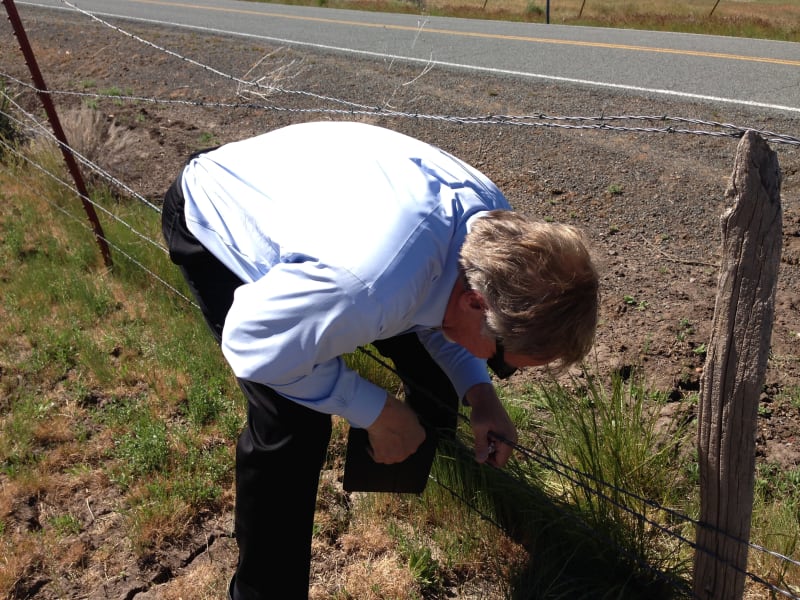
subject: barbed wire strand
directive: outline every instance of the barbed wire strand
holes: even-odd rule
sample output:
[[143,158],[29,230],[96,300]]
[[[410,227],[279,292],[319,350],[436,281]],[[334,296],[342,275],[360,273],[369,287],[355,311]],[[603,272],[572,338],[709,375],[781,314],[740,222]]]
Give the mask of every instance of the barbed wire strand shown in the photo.
[[[736,543],[748,546],[753,549],[800,567],[800,561],[766,548],[751,541],[742,539],[727,532],[713,525],[703,522],[676,510],[662,505],[657,502],[609,483],[591,474],[583,472],[549,455],[540,453],[527,448],[519,450],[527,453],[538,462],[546,462],[552,465],[557,472],[559,468],[567,470],[579,477],[585,477],[598,485],[609,488],[654,509],[665,513],[681,522],[690,524],[697,528],[701,528],[723,536]],[[506,444],[512,442],[501,440]]]
[[[109,22],[88,11],[78,7],[67,0],[60,0],[61,3],[94,21],[140,43],[204,70],[238,84],[271,92],[298,95],[319,100],[341,104],[356,110],[332,111],[339,114],[363,114],[422,119],[444,120],[464,124],[469,123],[502,124],[547,127],[556,125],[551,123],[527,123],[524,119],[537,118],[541,119],[541,115],[516,117],[505,115],[462,117],[401,112],[349,101],[339,98],[301,90],[292,90],[273,85],[264,85],[259,81],[248,81],[158,45]],[[588,126],[577,126],[581,129],[605,129],[619,131],[653,133],[681,133],[700,134],[724,137],[739,137],[749,129],[729,124],[715,124],[732,129],[730,134],[718,132],[700,132],[689,130],[678,130],[672,127],[660,128],[618,128],[601,123]],[[773,142],[800,145],[800,139],[784,134],[755,130]],[[295,109],[270,107],[271,110],[284,110],[290,112],[332,112],[328,109]],[[575,126],[557,125],[569,130]],[[636,118],[647,119],[647,115]],[[598,117],[588,117],[596,121]],[[566,120],[574,117],[561,117]],[[577,117],[583,120],[587,117]],[[114,94],[115,98],[122,98]]]
[[[772,143],[800,146],[800,138],[771,131],[720,122],[663,115],[560,116],[543,114],[527,115],[443,115],[381,110],[380,116],[436,121],[467,125],[496,125],[573,130],[603,130],[628,133],[656,133],[694,135],[739,139],[746,131],[753,131]],[[269,104],[230,102],[213,102],[205,100],[162,99],[151,97],[121,94],[108,94],[62,90],[42,90],[9,74],[0,73],[6,79],[38,93],[96,99],[169,105],[179,105],[202,108],[259,110],[300,114],[321,114],[353,117],[358,116],[376,116],[376,111],[372,109],[363,110],[318,108],[292,108]],[[608,124],[616,121],[656,121],[689,124],[726,130],[692,129],[672,126],[656,127],[634,127]],[[573,125],[568,122],[589,123]]]
[[[517,444],[511,444],[515,449],[546,468],[550,465],[550,469],[576,485],[617,507],[662,532],[709,556],[719,563],[724,565],[779,594],[783,595],[794,600],[800,599],[789,590],[783,589],[769,582],[757,575],[736,565],[713,551],[673,531],[668,527],[653,520],[582,481],[577,475],[573,476],[552,466],[551,458]],[[743,542],[723,531],[686,517],[688,522],[692,522],[699,526],[713,531],[733,540],[756,549],[750,542]],[[596,479],[592,475],[573,469],[580,476],[586,477],[620,492],[626,495],[631,495],[628,491]],[[775,557],[780,557],[790,562],[794,561],[775,552],[769,552]],[[649,502],[652,508],[659,505]],[[671,511],[674,515],[676,511]]]

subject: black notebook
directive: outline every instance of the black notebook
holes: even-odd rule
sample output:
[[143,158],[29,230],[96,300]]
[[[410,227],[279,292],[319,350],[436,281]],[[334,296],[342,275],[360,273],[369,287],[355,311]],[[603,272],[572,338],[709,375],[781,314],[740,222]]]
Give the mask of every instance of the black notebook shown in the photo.
[[376,463],[368,453],[369,443],[367,430],[351,427],[349,432],[343,483],[344,490],[350,492],[357,491],[407,493],[419,494],[425,489],[436,451],[438,438],[432,429],[426,427],[426,438],[416,452],[401,463],[389,464]]

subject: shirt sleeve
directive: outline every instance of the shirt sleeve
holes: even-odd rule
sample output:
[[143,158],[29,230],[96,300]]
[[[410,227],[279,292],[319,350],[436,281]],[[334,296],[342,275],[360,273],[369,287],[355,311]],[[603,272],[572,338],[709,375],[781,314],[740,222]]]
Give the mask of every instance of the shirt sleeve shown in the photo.
[[370,427],[385,405],[386,391],[361,377],[345,365],[341,356],[379,337],[384,327],[382,309],[370,296],[369,289],[350,272],[313,261],[279,263],[260,279],[237,289],[223,329],[222,351],[236,376],[266,385],[289,399],[319,412],[341,415],[357,427]]
[[437,363],[447,375],[451,381],[458,396],[462,400],[469,389],[473,386],[480,383],[491,383],[491,378],[485,360],[476,358],[461,346],[447,340],[440,330],[429,330],[417,331],[419,339]]

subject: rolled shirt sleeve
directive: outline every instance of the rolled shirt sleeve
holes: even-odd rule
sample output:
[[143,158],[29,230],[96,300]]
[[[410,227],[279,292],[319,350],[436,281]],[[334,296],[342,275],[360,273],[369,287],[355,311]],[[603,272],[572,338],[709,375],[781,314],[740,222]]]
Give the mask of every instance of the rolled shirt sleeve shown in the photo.
[[222,351],[236,376],[267,385],[287,398],[320,412],[341,415],[357,427],[367,427],[377,418],[385,403],[386,391],[359,376],[346,366],[341,356],[354,350],[365,341],[380,338],[384,323],[381,307],[370,296],[370,289],[345,269],[328,266],[310,261],[275,265],[263,278],[237,289],[223,329]]

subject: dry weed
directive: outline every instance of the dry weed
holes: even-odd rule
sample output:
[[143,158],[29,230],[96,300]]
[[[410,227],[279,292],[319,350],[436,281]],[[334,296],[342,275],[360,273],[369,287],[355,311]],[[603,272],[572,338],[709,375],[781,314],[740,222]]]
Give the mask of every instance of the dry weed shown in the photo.
[[162,600],[216,600],[225,597],[228,585],[230,565],[220,563],[215,563],[208,561],[172,579],[158,590],[157,597]]
[[382,555],[390,551],[395,543],[389,534],[382,527],[376,527],[375,523],[364,520],[359,522],[351,524],[349,531],[340,538],[339,542],[343,551],[347,554],[359,557]]
[[[74,152],[85,160],[115,177],[124,177],[126,173],[126,163],[142,158],[142,137],[138,131],[118,124],[111,115],[105,115],[102,111],[86,107],[81,107],[76,109],[67,109],[60,113],[59,120],[68,144]],[[35,151],[44,151],[54,154],[60,154],[54,137],[40,135],[31,143]],[[89,177],[90,183],[102,179],[102,175],[97,171],[84,165],[82,171],[91,173]]]
[[279,48],[264,55],[245,73],[237,87],[237,95],[246,99],[258,98],[263,100],[275,94],[283,91],[283,84],[299,76],[303,71],[303,60],[286,58],[284,48]]
[[40,571],[43,560],[40,544],[33,538],[25,536],[7,535],[0,539],[0,554],[2,558],[0,562],[0,596],[7,598],[14,597],[15,590],[25,587],[25,579],[33,573]]
[[343,572],[343,587],[351,597],[361,600],[405,600],[415,595],[419,595],[418,587],[410,571],[398,561],[398,557],[392,554],[386,554],[372,560],[359,561],[348,565]]

